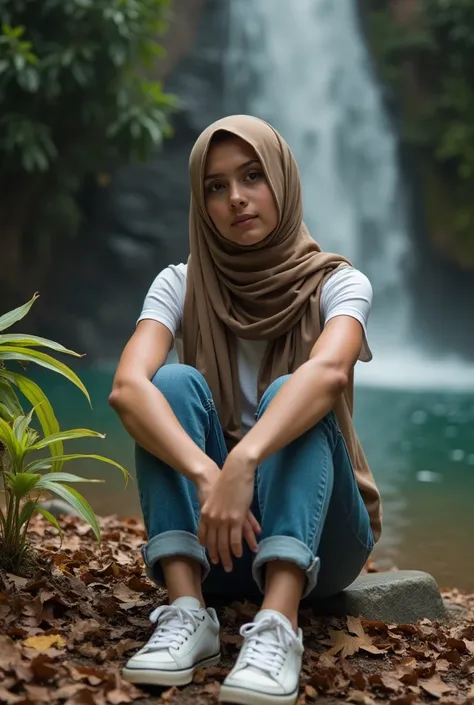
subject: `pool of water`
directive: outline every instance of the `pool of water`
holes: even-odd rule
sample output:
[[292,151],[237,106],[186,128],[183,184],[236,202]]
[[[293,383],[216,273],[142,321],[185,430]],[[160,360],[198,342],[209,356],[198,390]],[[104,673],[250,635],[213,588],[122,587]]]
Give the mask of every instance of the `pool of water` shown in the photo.
[[[433,574],[441,585],[474,590],[473,543],[474,535],[474,394],[443,391],[412,391],[389,388],[357,387],[355,421],[357,430],[383,497],[384,515],[384,530],[382,538],[375,550],[374,557],[380,566],[425,570]],[[46,373],[35,377],[49,394],[63,428],[85,426],[106,433],[106,440],[92,440],[70,443],[69,449],[106,454],[124,464],[133,475],[133,445],[107,401],[112,379],[112,371],[87,370],[79,372],[91,395],[93,409],[76,389],[55,375]],[[76,463],[74,470],[90,477],[104,478],[103,485],[83,485],[84,493],[98,514],[115,513],[121,516],[140,515],[140,510],[134,479],[126,489],[120,471],[101,464],[81,461]]]

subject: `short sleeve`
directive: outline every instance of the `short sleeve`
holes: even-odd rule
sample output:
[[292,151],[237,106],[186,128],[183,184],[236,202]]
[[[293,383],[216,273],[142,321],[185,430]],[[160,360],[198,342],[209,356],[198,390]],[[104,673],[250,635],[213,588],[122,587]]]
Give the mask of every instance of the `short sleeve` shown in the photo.
[[340,315],[351,316],[360,322],[363,330],[363,341],[360,353],[359,360],[366,362],[370,361],[373,357],[369,346],[367,329],[369,316],[372,307],[373,291],[369,279],[360,271],[352,267],[344,267],[330,277],[324,285],[321,293],[320,308],[323,325],[333,318]]
[[180,264],[169,266],[160,272],[153,282],[146,296],[141,313],[136,324],[142,320],[150,319],[161,323],[167,327],[175,338],[180,329],[181,331],[186,290],[186,278],[187,264]]

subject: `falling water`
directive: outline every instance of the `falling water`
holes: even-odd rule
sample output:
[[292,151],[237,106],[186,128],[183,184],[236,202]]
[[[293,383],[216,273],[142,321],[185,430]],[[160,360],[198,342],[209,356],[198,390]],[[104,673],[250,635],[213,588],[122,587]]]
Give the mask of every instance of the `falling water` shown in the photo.
[[370,322],[370,341],[374,354],[374,363],[358,366],[358,379],[364,383],[387,386],[474,388],[474,370],[461,364],[456,358],[447,360],[430,359],[427,351],[417,349],[409,334],[416,324],[411,315],[411,293],[408,281],[414,259],[408,229],[407,205],[400,177],[397,150],[397,139],[383,103],[380,84],[374,72],[359,23],[357,2],[349,0],[257,0],[230,0],[230,44],[227,67],[227,100],[231,111],[252,113],[269,121],[281,132],[291,147],[299,164],[302,179],[306,222],[314,238],[327,250],[342,253],[370,278],[374,291],[374,305]]

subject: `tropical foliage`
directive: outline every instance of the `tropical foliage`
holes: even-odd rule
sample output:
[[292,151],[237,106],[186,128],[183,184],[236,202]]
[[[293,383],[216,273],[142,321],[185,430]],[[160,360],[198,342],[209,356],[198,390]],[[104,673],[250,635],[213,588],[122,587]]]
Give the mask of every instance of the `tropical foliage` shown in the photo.
[[[77,375],[66,365],[51,355],[35,348],[44,348],[60,353],[77,356],[78,354],[50,340],[25,334],[4,332],[27,314],[36,299],[36,294],[31,300],[22,306],[0,317],[0,486],[3,491],[4,501],[0,500],[0,565],[10,570],[22,570],[29,555],[28,532],[29,523],[35,511],[40,513],[59,530],[57,520],[50,512],[37,505],[45,492],[55,494],[70,504],[82,518],[91,525],[96,537],[100,541],[99,525],[90,504],[70,483],[100,481],[83,478],[61,470],[66,461],[81,459],[90,459],[111,464],[119,468],[127,481],[128,473],[119,463],[100,455],[66,454],[63,445],[65,441],[87,437],[105,438],[101,433],[83,428],[62,431],[50,402],[41,388],[24,374],[24,370],[20,372],[12,369],[12,363],[28,364],[34,363],[62,375],[82,391],[90,402],[89,394]],[[22,394],[31,406],[27,414],[24,410],[16,390]],[[40,432],[31,426],[35,416],[39,424]]]

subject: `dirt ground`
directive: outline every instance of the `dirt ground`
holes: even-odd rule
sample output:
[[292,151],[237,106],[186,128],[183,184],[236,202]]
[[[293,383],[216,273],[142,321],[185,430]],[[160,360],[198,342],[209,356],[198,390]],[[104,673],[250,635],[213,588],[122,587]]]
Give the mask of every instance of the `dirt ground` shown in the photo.
[[[89,527],[74,517],[64,517],[60,521],[64,534],[62,544],[56,530],[39,517],[31,525],[31,539],[42,560],[34,578],[23,578],[0,572],[0,703],[19,705],[48,702],[52,705],[119,705],[123,703],[185,705],[209,705],[216,703],[220,684],[234,661],[240,641],[239,626],[254,617],[258,607],[245,601],[217,607],[222,629],[222,661],[220,666],[197,672],[193,684],[179,689],[138,688],[121,680],[120,670],[124,662],[150,635],[152,627],[148,620],[150,611],[165,600],[165,594],[145,578],[139,547],[145,540],[144,527],[135,519],[121,521],[112,516],[100,519],[103,542],[100,550]],[[424,619],[415,625],[388,624],[356,618],[315,617],[310,610],[302,611],[300,622],[304,632],[305,654],[298,705],[317,701],[323,705],[348,702],[370,705],[385,703],[400,705],[434,702],[444,705],[474,705],[474,595],[462,594],[454,589],[442,591],[452,614],[448,622],[441,624]]]

